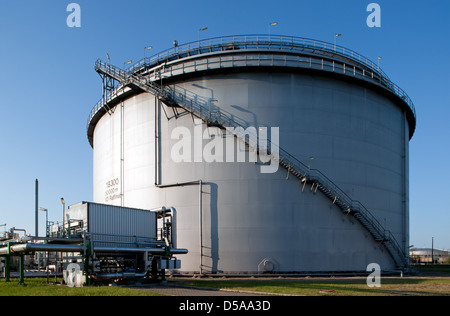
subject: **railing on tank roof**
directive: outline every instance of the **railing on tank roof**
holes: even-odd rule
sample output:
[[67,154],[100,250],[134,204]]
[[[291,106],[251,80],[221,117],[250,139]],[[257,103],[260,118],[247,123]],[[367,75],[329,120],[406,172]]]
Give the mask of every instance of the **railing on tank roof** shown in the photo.
[[401,98],[409,107],[413,113],[416,120],[416,113],[414,105],[412,101],[403,89],[394,83],[378,65],[366,57],[352,50],[342,46],[318,40],[300,37],[279,35],[235,35],[231,36],[218,37],[191,42],[167,49],[159,53],[141,60],[126,69],[127,72],[134,73],[147,69],[152,68],[162,63],[197,55],[216,52],[243,50],[264,50],[305,53],[306,52],[324,54],[330,57],[334,57],[338,56],[349,60],[365,67],[383,80],[381,81],[386,83],[386,88]]
[[[267,149],[271,148],[269,155],[276,161],[301,180],[304,185],[309,181],[323,192],[344,211],[356,214],[355,216],[368,230],[377,241],[381,241],[385,245],[392,257],[398,265],[402,267],[407,264],[405,254],[392,233],[383,227],[373,214],[358,201],[354,200],[348,195],[337,185],[325,175],[317,169],[311,169],[302,162],[281,148],[278,143],[272,143],[269,136],[267,140]],[[149,80],[139,75],[128,73],[116,67],[98,60],[96,64],[96,69],[114,78],[123,84],[130,83],[141,87],[146,91],[159,94],[177,104],[189,112],[202,119],[209,125],[225,128],[231,128],[232,133],[258,151],[257,134],[256,130],[250,130],[254,135],[243,136],[238,130],[243,131],[247,129],[248,125],[246,121],[227,113],[219,107],[215,108],[211,105],[211,100],[207,98],[197,97],[197,95],[183,88],[175,86],[166,86],[158,92],[160,88]]]
[[188,43],[171,48],[149,57],[147,57],[137,62],[125,70],[132,72],[136,72],[144,68],[153,67],[161,63],[178,59],[188,56],[192,56],[209,52],[214,52],[246,49],[277,50],[289,50],[294,51],[297,49],[311,49],[330,53],[353,60],[380,74],[380,76],[388,78],[388,76],[379,68],[377,64],[360,54],[344,47],[326,42],[312,39],[299,37],[278,35],[236,35],[232,36],[228,36],[212,38]]
[[[242,50],[267,50],[275,52],[281,52],[302,53],[320,55],[330,58],[338,56],[345,59],[343,63],[352,62],[367,69],[367,73],[372,72],[372,77],[376,77],[379,84],[403,100],[408,106],[412,112],[416,121],[416,111],[412,101],[405,91],[393,82],[378,65],[362,55],[344,47],[326,42],[307,38],[277,35],[236,35],[212,38],[188,43],[171,48],[149,57],[145,58],[126,69],[121,71],[130,74],[141,72],[153,68],[162,63],[173,61],[183,58],[197,55],[218,52]],[[88,129],[90,123],[97,112],[115,96],[123,86],[118,86],[117,88],[101,98],[93,108],[90,113],[87,121]]]

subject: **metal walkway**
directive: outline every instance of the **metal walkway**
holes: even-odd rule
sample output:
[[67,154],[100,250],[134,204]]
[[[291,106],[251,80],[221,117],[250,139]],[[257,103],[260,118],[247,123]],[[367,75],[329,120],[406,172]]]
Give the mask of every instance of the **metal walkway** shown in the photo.
[[[172,77],[206,70],[211,71],[229,68],[280,67],[284,68],[303,69],[307,71],[319,71],[327,74],[344,76],[351,80],[356,80],[373,85],[376,89],[380,88],[405,110],[409,125],[409,135],[412,139],[416,125],[416,112],[413,102],[405,92],[387,76],[377,64],[356,52],[344,47],[312,39],[291,36],[243,35],[234,35],[203,40],[180,45],[143,59],[125,70],[129,73],[138,74],[156,82],[163,77]],[[88,140],[93,146],[93,130],[97,121],[106,111],[110,111],[109,105],[113,109],[117,98],[113,97],[119,93],[125,98],[132,92],[129,88],[126,94],[121,88],[115,89],[110,77],[104,77],[104,91],[102,99],[93,107],[88,119]]]
[[[311,169],[283,149],[268,140],[267,148],[271,148],[270,159],[277,162],[291,174],[298,178],[301,182],[303,191],[306,185],[310,186],[311,191],[320,191],[327,197],[344,213],[351,215],[368,231],[375,241],[380,242],[386,249],[395,262],[397,268],[403,269],[407,267],[406,255],[391,232],[385,229],[375,217],[359,202],[352,199],[332,181],[317,169]],[[162,102],[169,106],[178,106],[201,119],[209,126],[214,126],[229,130],[232,134],[252,148],[258,150],[257,145],[252,137],[248,137],[236,132],[240,128],[245,130],[248,126],[234,116],[230,117],[217,107],[212,112],[207,100],[203,100],[195,95],[190,95],[186,90],[175,87],[162,87],[149,79],[136,73],[126,71],[98,59],[94,68],[101,76],[114,79],[124,87],[136,88],[154,95]]]

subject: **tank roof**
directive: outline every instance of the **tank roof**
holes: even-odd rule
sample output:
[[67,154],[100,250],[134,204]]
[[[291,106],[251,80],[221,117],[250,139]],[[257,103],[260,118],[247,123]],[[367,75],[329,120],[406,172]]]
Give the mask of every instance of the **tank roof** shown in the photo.
[[[141,60],[124,70],[130,75],[145,75],[155,82],[161,79],[163,71],[166,78],[200,71],[197,65],[203,65],[201,71],[221,71],[225,68],[260,67],[293,67],[305,70],[318,71],[329,74],[342,75],[371,84],[385,92],[406,110],[411,139],[416,128],[416,113],[414,105],[410,98],[398,85],[394,83],[378,65],[369,59],[358,53],[345,47],[322,41],[307,38],[279,35],[234,35],[232,36],[216,37],[174,46],[154,55]],[[92,137],[94,128],[99,119],[111,108],[115,107],[118,95],[122,99],[137,92],[119,85],[95,105],[88,118],[87,129],[89,142],[93,145]],[[186,67],[186,63],[201,59],[207,59],[202,63],[195,63],[194,67]],[[232,63],[225,59],[219,57],[226,56],[231,57]],[[182,63],[183,71],[173,71],[180,69]]]

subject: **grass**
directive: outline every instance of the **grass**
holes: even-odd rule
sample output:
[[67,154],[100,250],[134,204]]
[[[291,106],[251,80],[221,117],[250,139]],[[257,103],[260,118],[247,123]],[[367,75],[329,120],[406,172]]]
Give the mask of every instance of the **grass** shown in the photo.
[[249,291],[253,292],[308,296],[383,296],[406,295],[450,295],[450,278],[439,278],[435,279],[406,277],[408,278],[381,278],[381,287],[377,288],[371,288],[367,286],[365,278],[327,279],[296,279],[278,280],[274,279],[270,280],[225,280],[221,281],[209,280],[200,280],[184,282],[185,285],[233,290]]
[[52,284],[47,284],[46,278],[30,278],[25,280],[26,286],[18,285],[18,279],[11,279],[11,281],[7,283],[3,278],[0,282],[0,296],[158,296],[158,294],[146,291],[120,287],[114,286],[115,287],[105,286],[96,286],[77,288],[69,288],[69,287]]
[[[286,279],[282,278],[260,279],[198,279],[190,279],[184,278],[172,279],[169,283],[174,283],[181,285],[221,289],[248,291],[259,293],[267,293],[289,295],[314,296],[450,296],[450,265],[438,265],[434,266],[417,266],[419,272],[418,276],[396,277],[381,277],[381,288],[369,288],[364,277],[346,278],[302,278]],[[132,288],[104,286],[95,286],[79,288],[71,288],[47,283],[45,278],[30,278],[25,280],[26,286],[18,286],[18,279],[13,279],[8,283],[0,278],[0,296],[159,296],[147,290]]]
[[366,278],[362,277],[358,278],[325,278],[271,279],[266,279],[216,280],[212,279],[208,280],[198,280],[184,281],[184,285],[234,290],[249,291],[259,293],[273,293],[287,295],[318,296],[450,296],[450,265],[438,265],[434,266],[419,266],[415,268],[419,271],[418,276],[410,276],[402,278],[396,277],[381,277],[381,286],[371,288],[367,285]]

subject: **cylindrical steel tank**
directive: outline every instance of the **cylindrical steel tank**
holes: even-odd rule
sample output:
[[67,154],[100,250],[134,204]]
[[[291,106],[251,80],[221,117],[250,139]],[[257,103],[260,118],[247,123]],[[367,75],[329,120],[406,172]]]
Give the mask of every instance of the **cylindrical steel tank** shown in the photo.
[[[156,95],[124,84],[108,94],[94,107],[88,120],[88,137],[93,149],[93,171],[94,202],[149,209],[163,204],[177,208],[177,226],[178,246],[190,250],[183,258],[181,272],[192,273],[333,272],[340,271],[365,271],[368,263],[378,263],[384,271],[394,269],[398,266],[386,241],[390,241],[407,257],[409,241],[409,157],[409,141],[414,132],[416,121],[414,107],[407,95],[391,81],[379,67],[357,53],[342,47],[318,41],[295,37],[249,35],[217,38],[178,46],[146,59],[128,69],[128,73],[153,82],[164,89],[178,89],[187,100],[201,100],[211,115],[221,112],[258,131],[261,126],[279,128],[279,146],[311,171],[320,172],[330,186],[337,187],[356,204],[364,206],[377,226],[390,238],[373,238],[371,224],[363,223],[350,213],[342,212],[333,199],[281,166],[273,173],[261,173],[263,163],[228,159],[210,162],[205,153],[220,154],[218,142],[223,140],[224,158],[228,143],[239,147],[240,141],[216,126],[211,126],[182,107],[165,105]],[[174,151],[187,159],[181,162],[174,160]],[[181,140],[189,141],[190,153],[187,146],[180,150]]]

